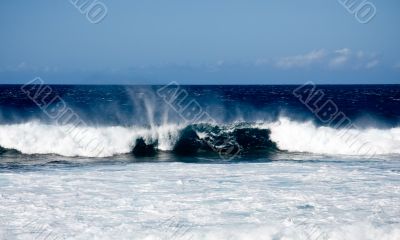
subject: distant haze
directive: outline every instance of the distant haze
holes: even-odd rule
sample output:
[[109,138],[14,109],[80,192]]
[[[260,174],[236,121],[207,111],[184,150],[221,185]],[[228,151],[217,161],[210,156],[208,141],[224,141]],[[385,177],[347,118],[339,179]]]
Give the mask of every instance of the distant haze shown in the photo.
[[[68,0],[1,0],[0,5],[0,83],[24,83],[38,76],[50,83],[83,84],[162,84],[173,80],[183,84],[297,84],[309,81],[332,84],[381,83],[400,83],[400,0],[368,0],[376,7],[376,16],[367,23],[363,24],[336,0],[331,1],[311,0],[302,1],[284,0],[204,0],[200,1],[188,0],[116,0],[97,0],[108,10],[99,23],[93,23],[87,15]],[[78,4],[95,1],[91,0],[75,0]]]

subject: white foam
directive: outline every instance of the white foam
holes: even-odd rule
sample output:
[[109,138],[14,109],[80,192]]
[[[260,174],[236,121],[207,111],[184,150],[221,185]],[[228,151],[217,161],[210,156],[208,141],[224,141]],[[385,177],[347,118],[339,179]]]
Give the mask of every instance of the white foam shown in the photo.
[[139,127],[121,127],[117,126],[103,127],[77,127],[75,128],[71,125],[58,126],[54,125],[48,125],[37,122],[29,122],[21,124],[5,125],[0,125],[0,145],[4,148],[14,149],[26,154],[55,154],[67,156],[104,157],[119,154],[129,153],[134,146],[136,139],[143,138],[148,143],[158,140],[158,148],[161,150],[171,150],[179,132],[180,127],[176,125],[166,125],[149,128]]
[[282,116],[278,121],[271,123],[263,123],[259,125],[263,128],[269,128],[271,131],[271,140],[277,143],[278,147],[282,150],[286,150],[292,152],[305,152],[321,154],[338,154],[366,156],[370,156],[382,154],[400,154],[400,128],[384,129],[350,129],[344,130],[323,126],[316,126],[312,121],[302,122],[293,121]]
[[378,169],[375,162],[356,162],[349,164],[345,161],[333,164],[325,162],[307,162],[301,163],[274,161],[270,163],[214,164],[167,163],[141,163],[106,165],[92,165],[76,168],[56,168],[36,167],[34,171],[0,171],[0,239],[99,239],[218,240],[222,239],[241,240],[263,239],[302,240],[398,240],[400,236],[400,188],[398,184],[399,173],[390,170],[399,168],[399,160],[382,162]]
[[[113,126],[103,127],[78,127],[74,128],[70,125],[57,126],[45,124],[33,121],[27,123],[7,125],[0,125],[0,147],[14,149],[26,154],[56,154],[66,156],[105,157],[120,154],[129,153],[134,146],[136,139],[142,138],[148,143],[158,141],[158,150],[167,151],[172,150],[179,136],[179,131],[186,126],[176,124],[152,125],[148,128],[135,126],[129,127]],[[346,131],[324,126],[317,126],[310,121],[306,122],[298,122],[282,117],[278,121],[257,123],[254,127],[271,129],[271,140],[278,144],[279,149],[294,152],[306,152],[320,154],[341,154],[348,155],[369,156],[388,154],[400,154],[400,128],[384,129],[350,129]]]

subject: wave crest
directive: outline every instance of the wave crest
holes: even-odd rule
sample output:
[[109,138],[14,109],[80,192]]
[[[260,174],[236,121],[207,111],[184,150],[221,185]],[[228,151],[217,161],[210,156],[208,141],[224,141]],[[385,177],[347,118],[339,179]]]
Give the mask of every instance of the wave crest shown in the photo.
[[[269,152],[279,150],[291,152],[305,152],[319,154],[339,154],[363,156],[367,153],[379,154],[400,154],[400,128],[384,129],[337,129],[324,126],[318,126],[310,122],[298,122],[282,117],[278,121],[250,123],[241,123],[221,125],[201,124],[187,125],[167,124],[158,126],[146,127],[132,126],[128,127],[116,126],[90,127],[79,127],[71,134],[71,125],[49,125],[34,121],[21,124],[0,125],[0,155],[8,149],[13,149],[24,154],[55,154],[70,157],[78,156],[87,157],[107,157],[122,154],[132,153],[138,156],[154,155],[158,151],[172,151],[178,154],[188,155],[203,152],[219,152],[232,146],[233,152],[250,153],[260,151]],[[84,134],[88,141],[84,144],[75,137],[77,133]],[[101,152],[89,146],[95,141],[101,145]]]

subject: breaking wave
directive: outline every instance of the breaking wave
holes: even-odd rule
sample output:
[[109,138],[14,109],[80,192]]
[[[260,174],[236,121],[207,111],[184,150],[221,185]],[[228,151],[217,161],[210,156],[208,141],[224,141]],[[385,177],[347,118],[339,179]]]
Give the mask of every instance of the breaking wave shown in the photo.
[[285,117],[281,117],[276,121],[243,122],[222,125],[202,124],[183,125],[177,124],[167,124],[149,127],[141,126],[107,126],[97,127],[89,126],[75,127],[71,125],[49,125],[34,121],[18,124],[0,125],[0,154],[11,151],[26,154],[54,154],[71,157],[77,156],[88,157],[105,157],[123,154],[133,154],[139,156],[153,155],[160,151],[170,151],[177,154],[190,155],[203,153],[244,154],[256,152],[272,152],[276,151],[299,152],[319,154],[337,154],[365,156],[388,154],[400,154],[400,128],[382,129],[373,128],[365,129],[337,129],[325,126],[318,126],[312,122],[303,122],[295,121]]

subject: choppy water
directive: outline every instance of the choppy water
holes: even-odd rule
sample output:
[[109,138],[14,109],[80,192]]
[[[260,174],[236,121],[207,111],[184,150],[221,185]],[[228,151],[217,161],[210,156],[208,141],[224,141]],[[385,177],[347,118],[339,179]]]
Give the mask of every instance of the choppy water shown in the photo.
[[381,160],[338,159],[322,157],[304,160],[311,157],[298,156],[297,160],[287,160],[284,155],[274,161],[265,163],[205,164],[174,162],[131,163],[122,161],[117,163],[82,163],[71,166],[65,163],[58,163],[2,169],[0,175],[0,218],[2,222],[0,232],[1,239],[41,239],[39,233],[48,235],[55,239],[200,239],[369,239],[400,239],[400,161],[393,159]]
[[[400,239],[400,129],[399,86],[318,86],[325,94],[324,98],[331,100],[354,124],[349,128],[337,127],[331,122],[325,122],[292,93],[299,86],[187,86],[182,88],[188,93],[185,103],[195,100],[202,108],[192,112],[209,114],[208,121],[188,121],[192,116],[183,110],[185,105],[181,101],[170,102],[156,91],[163,86],[52,86],[51,96],[59,96],[65,103],[65,108],[73,111],[84,124],[77,125],[65,118],[51,118],[63,107],[55,103],[38,105],[18,86],[0,86],[0,239],[275,239]],[[76,135],[100,142],[101,152],[77,140]],[[374,150],[372,155],[361,151],[364,145]],[[36,100],[44,100],[42,92]]]

